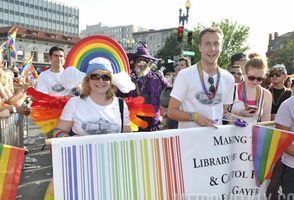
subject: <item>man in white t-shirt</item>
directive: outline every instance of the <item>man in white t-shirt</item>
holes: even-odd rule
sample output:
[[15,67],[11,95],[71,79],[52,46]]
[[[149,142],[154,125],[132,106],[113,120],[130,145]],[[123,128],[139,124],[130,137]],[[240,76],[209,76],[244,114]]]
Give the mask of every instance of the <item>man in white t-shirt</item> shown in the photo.
[[41,73],[37,81],[37,90],[50,95],[59,96],[64,96],[69,94],[69,90],[66,90],[60,82],[60,76],[64,69],[63,65],[64,65],[65,61],[65,57],[64,50],[60,47],[55,46],[50,49],[49,53],[49,57],[51,64],[51,68]]
[[[284,199],[294,199],[294,141],[293,141],[285,152],[282,157],[282,162],[284,166],[281,185],[283,194],[286,198]],[[292,96],[281,104],[276,115],[275,121],[276,123],[276,128],[294,132],[294,107],[293,109],[294,101],[294,96]]]
[[168,116],[172,119],[179,121],[179,128],[186,128],[204,126],[210,126],[215,127],[216,124],[222,124],[222,120],[224,111],[227,111],[227,106],[233,103],[234,81],[234,77],[227,71],[219,67],[217,63],[221,52],[223,41],[223,32],[218,28],[208,28],[201,31],[199,38],[199,49],[201,53],[201,60],[197,64],[185,69],[181,70],[176,77],[173,89],[171,93],[171,98],[168,109]]

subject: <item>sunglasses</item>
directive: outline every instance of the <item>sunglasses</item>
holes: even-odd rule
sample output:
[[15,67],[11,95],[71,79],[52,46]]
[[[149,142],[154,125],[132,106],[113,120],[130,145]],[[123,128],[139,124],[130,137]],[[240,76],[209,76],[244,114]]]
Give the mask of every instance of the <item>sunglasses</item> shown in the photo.
[[214,86],[214,81],[213,77],[209,77],[208,79],[209,85],[210,83],[209,92],[214,93],[215,93],[215,89],[216,90]]
[[279,77],[283,74],[279,73],[271,73],[270,72],[269,77],[275,77],[273,76]]
[[104,81],[110,81],[111,80],[111,76],[107,74],[90,74],[89,76],[90,80],[94,80],[93,81],[101,79]]
[[241,76],[243,74],[239,72],[231,72],[232,75],[236,75],[235,74],[239,76]]
[[263,81],[263,77],[247,76],[248,80],[253,81],[254,81],[256,78],[257,82],[259,82]]

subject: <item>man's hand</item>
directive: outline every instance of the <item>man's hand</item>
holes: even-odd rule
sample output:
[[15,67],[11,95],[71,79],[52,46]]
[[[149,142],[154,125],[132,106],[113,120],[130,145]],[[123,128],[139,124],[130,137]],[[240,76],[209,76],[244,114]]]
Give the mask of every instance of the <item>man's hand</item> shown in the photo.
[[194,122],[195,122],[199,125],[203,127],[212,127],[217,128],[216,124],[215,126],[215,121],[204,116],[200,114],[199,113],[197,119],[194,120],[193,118]]

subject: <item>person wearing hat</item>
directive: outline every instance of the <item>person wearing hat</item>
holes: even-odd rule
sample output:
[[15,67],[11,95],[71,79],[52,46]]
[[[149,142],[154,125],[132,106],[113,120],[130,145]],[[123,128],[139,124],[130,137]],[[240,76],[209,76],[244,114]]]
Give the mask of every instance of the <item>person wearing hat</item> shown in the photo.
[[167,82],[164,77],[159,74],[152,71],[151,70],[152,65],[160,60],[152,56],[151,56],[145,44],[141,42],[141,46],[138,47],[135,53],[128,53],[128,57],[132,65],[131,79],[136,84],[136,89],[132,91],[131,90],[128,94],[124,94],[125,97],[132,97],[143,96],[145,99],[145,104],[149,104],[153,105],[155,112],[155,117],[145,117],[137,116],[141,119],[148,122],[148,127],[144,129],[140,127],[138,131],[155,131],[159,130],[159,125],[161,117],[160,116],[160,95],[163,90],[167,85]]
[[124,101],[122,106],[119,98],[115,96],[115,87],[113,84],[113,70],[109,60],[101,57],[91,60],[87,69],[85,78],[83,79],[81,95],[79,96],[70,98],[63,110],[58,124],[53,132],[59,132],[59,135],[68,135],[69,133],[80,136],[124,132],[131,132],[128,107]]
[[285,87],[284,85],[285,81],[287,78],[287,71],[285,66],[281,64],[277,64],[272,67],[269,72],[269,76],[271,83],[269,90],[272,94],[272,104],[271,119],[274,120],[275,118],[275,116],[282,102],[289,98],[292,94],[291,90]]

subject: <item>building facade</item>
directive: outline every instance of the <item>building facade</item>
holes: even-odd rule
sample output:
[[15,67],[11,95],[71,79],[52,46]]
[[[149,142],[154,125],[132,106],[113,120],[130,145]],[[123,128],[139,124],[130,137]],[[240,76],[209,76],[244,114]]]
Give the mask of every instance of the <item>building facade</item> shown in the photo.
[[0,0],[0,27],[13,26],[13,25],[20,26],[26,28],[33,29],[37,29],[43,31],[60,34],[66,35],[77,36],[79,35],[79,9],[74,7],[69,6],[59,3],[53,1],[45,0]]
[[136,46],[135,41],[133,37],[133,33],[149,30],[142,27],[136,26],[135,25],[117,26],[113,27],[105,26],[100,23],[96,25],[87,25],[85,30],[82,30],[80,35],[82,38],[85,37],[97,34],[101,34],[106,35],[114,39],[120,43],[127,53],[128,52],[132,52]]
[[270,56],[272,52],[281,48],[282,48],[285,43],[285,42],[289,41],[293,41],[294,39],[294,32],[289,32],[285,34],[279,36],[278,32],[273,33],[275,34],[269,34],[269,39],[268,48],[266,54],[268,56]]
[[10,60],[12,64],[19,65],[23,64],[25,60],[27,60],[33,54],[33,65],[38,68],[45,66],[50,66],[49,57],[49,51],[51,47],[56,46],[60,46],[65,50],[65,54],[67,54],[75,43],[81,39],[79,37],[62,35],[60,34],[51,33],[33,29],[24,28],[24,27],[11,26],[9,27],[4,27],[0,28],[0,44],[3,44],[7,39],[7,33],[18,29],[15,44],[16,54],[17,54],[15,59],[9,59],[7,54],[7,50],[3,52],[4,56],[3,56],[6,60]]
[[152,30],[146,31],[133,33],[133,35],[135,43],[143,42],[146,44],[147,44],[148,49],[152,55],[156,55],[157,53],[165,44],[166,39],[173,33],[177,32],[177,28],[168,28],[170,29]]

